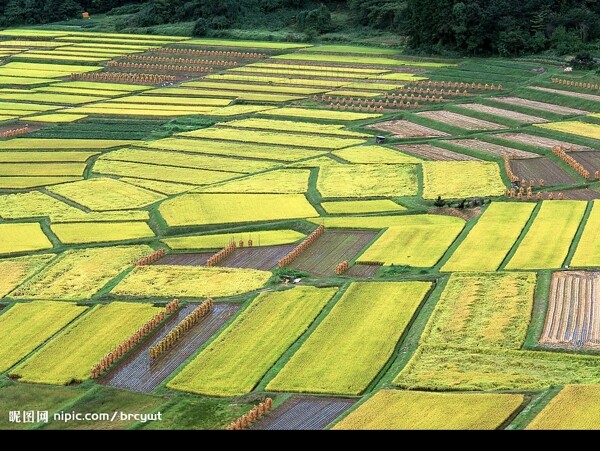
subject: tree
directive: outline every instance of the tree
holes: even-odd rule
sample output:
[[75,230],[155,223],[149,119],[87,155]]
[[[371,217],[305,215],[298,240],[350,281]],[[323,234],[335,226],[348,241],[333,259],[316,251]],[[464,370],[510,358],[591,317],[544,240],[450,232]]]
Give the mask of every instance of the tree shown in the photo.
[[297,17],[297,26],[300,31],[310,31],[318,33],[324,33],[331,30],[332,26],[331,19],[331,15],[328,9],[325,5],[321,4],[318,8],[312,10],[300,12]]
[[592,56],[589,52],[580,52],[575,56],[571,62],[572,68],[579,70],[589,70],[593,69],[598,66],[597,62]]

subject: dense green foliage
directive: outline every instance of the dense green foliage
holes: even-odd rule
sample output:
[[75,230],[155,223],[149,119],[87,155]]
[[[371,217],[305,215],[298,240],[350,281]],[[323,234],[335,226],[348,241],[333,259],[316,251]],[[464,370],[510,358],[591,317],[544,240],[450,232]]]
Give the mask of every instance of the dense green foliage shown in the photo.
[[578,51],[587,43],[600,37],[600,7],[599,3],[582,0],[495,0],[491,1],[477,0],[407,0],[405,10],[400,11],[401,19],[398,23],[400,27],[410,38],[410,42],[414,47],[433,50],[449,49],[474,54],[497,53],[501,55],[519,54],[529,52],[538,52],[550,47],[562,54]]
[[[94,16],[102,12],[117,17],[113,23],[116,30],[151,27],[162,24],[185,22],[195,23],[193,34],[200,36],[219,36],[231,29],[252,30],[265,29],[292,33],[290,39],[311,39],[318,35],[330,33],[371,34],[384,31],[398,37],[397,46],[407,44],[416,50],[435,53],[480,55],[497,54],[505,56],[539,52],[551,49],[562,55],[595,49],[600,38],[600,2],[585,0],[326,0],[319,1],[279,0],[144,0],[0,0],[0,27],[21,24],[46,23],[75,18],[83,11],[88,11]],[[305,35],[293,35],[296,31]]]

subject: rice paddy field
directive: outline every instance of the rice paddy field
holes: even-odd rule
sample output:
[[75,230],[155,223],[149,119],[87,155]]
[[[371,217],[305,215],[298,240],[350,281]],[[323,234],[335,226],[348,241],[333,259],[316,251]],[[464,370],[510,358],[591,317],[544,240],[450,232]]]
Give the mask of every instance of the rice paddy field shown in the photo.
[[[235,421],[251,429],[596,429],[599,350],[596,301],[600,269],[597,157],[600,147],[598,96],[589,86],[598,84],[595,74],[578,71],[568,74],[544,60],[411,57],[398,48],[356,45],[299,43],[93,32],[77,24],[0,30],[0,337],[0,429],[92,428],[103,429],[223,429]],[[8,414],[15,409],[90,411],[165,412],[162,420],[14,422]],[[176,298],[181,306],[153,327],[143,325]],[[272,410],[255,423],[249,411],[269,396]],[[209,299],[206,316],[188,315]],[[568,87],[552,82],[553,76],[582,85]],[[100,375],[91,369],[104,359]]]

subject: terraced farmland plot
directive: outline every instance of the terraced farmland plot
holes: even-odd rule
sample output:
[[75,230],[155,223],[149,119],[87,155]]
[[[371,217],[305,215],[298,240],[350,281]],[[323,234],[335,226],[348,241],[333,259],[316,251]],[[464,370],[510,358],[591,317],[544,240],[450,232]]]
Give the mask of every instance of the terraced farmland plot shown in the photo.
[[578,92],[559,89],[542,87],[538,86],[528,86],[528,89],[555,94],[578,98],[600,102],[600,96],[592,94],[582,93]]
[[353,282],[341,297],[327,316],[269,384],[267,390],[342,394],[357,395],[363,392],[391,356],[396,345],[413,315],[431,287],[430,282]]
[[503,194],[505,187],[502,180],[498,164],[494,162],[464,161],[426,161],[422,163],[423,173],[423,199],[436,199],[439,195],[443,198],[461,198],[477,196],[498,196]]
[[555,146],[562,146],[572,150],[590,150],[589,147],[579,145],[549,138],[521,133],[504,133],[495,135],[493,136],[505,140],[512,141],[524,144],[542,148],[549,150]]
[[242,115],[264,111],[276,108],[272,106],[251,105],[235,104],[229,106],[218,108],[210,111],[209,114],[211,116],[222,117],[226,117]]
[[[113,419],[114,412],[120,412],[127,413],[134,412],[147,418],[154,418],[148,415],[156,413],[164,404],[164,397],[145,394],[130,392],[109,387],[96,387],[69,404],[70,412],[97,414],[107,412],[112,412],[106,420],[101,417],[92,416],[93,420],[84,420],[73,422],[68,422],[50,417],[49,422],[40,427],[44,430],[126,430],[131,428],[138,422],[131,416],[117,414]],[[149,419],[144,424],[155,423]]]
[[37,301],[29,303],[18,303],[0,315],[0,332],[3,338],[11,346],[1,346],[0,351],[0,372],[4,372],[12,367],[86,310],[86,307],[78,306],[69,303]]
[[586,208],[586,203],[578,201],[544,201],[534,221],[523,240],[507,265],[505,269],[546,269],[562,267],[572,241],[581,221]]
[[232,172],[212,171],[202,169],[186,168],[160,165],[141,163],[127,162],[107,160],[97,160],[93,167],[93,171],[98,174],[145,179],[159,181],[163,181],[201,186],[226,180],[238,176],[238,174]]
[[63,139],[41,138],[15,138],[0,142],[0,149],[23,150],[76,150],[107,149],[126,145],[134,143],[128,140],[113,140],[91,139]]
[[0,272],[3,276],[0,279],[0,298],[4,297],[21,283],[30,277],[38,271],[56,255],[53,254],[45,254],[41,255],[37,255],[5,259],[0,260]]
[[194,139],[172,138],[167,138],[159,140],[145,142],[138,145],[148,148],[152,148],[187,152],[211,154],[217,155],[246,157],[251,158],[290,162],[317,156],[323,154],[323,151],[292,147],[276,146],[267,146],[258,144],[246,143],[237,143],[230,141],[221,141]]
[[180,194],[193,189],[197,186],[170,182],[132,178],[126,177],[122,177],[120,180],[134,186],[142,188],[161,194],[170,195]]
[[461,393],[439,393],[387,390],[381,390],[341,421],[335,425],[334,429],[420,429],[431,430],[448,429],[471,430],[498,429],[524,401],[524,396],[520,394]]
[[202,235],[166,238],[161,240],[172,249],[177,250],[187,250],[191,249],[195,250],[204,249],[222,249],[232,240],[239,244],[240,240],[249,245],[248,241],[253,240],[252,246],[268,246],[294,243],[304,238],[305,234],[292,230],[258,230],[260,231],[227,233],[212,235]]
[[495,348],[520,349],[525,338],[533,305],[533,298],[536,281],[536,273],[525,273],[512,272],[508,273],[456,273],[452,275],[421,336],[420,344],[426,347],[437,346],[471,348]]
[[313,87],[327,90],[342,86],[346,82],[342,80],[329,78],[329,79],[322,78],[318,79],[314,78],[296,78],[290,75],[274,76],[269,76],[265,74],[239,73],[225,72],[227,73],[205,75],[205,79],[210,81],[219,80],[228,82],[232,81],[250,83],[261,83],[259,84],[271,83],[276,86],[280,85],[291,86]]
[[28,116],[26,120],[30,121],[46,123],[68,123],[77,121],[83,119],[87,117],[87,115],[82,115],[62,113],[52,113],[48,114],[33,116]]
[[498,202],[493,202],[485,211],[473,228],[441,269],[443,271],[493,271],[497,270],[521,233],[536,205],[530,203]]
[[584,168],[592,174],[600,170],[600,151],[584,151],[582,152],[568,152],[569,156],[573,157],[578,163],[582,164]]
[[372,135],[345,130],[343,125],[325,124],[319,124],[311,122],[291,121],[254,118],[248,118],[222,123],[218,125],[223,126],[246,129],[273,130],[288,132],[292,132],[329,135],[336,135],[348,137],[365,138],[370,138]]
[[570,189],[561,191],[565,200],[591,200],[600,199],[600,192],[590,189],[585,188],[583,189]]
[[324,198],[341,197],[402,196],[413,196],[417,194],[418,188],[418,182],[416,168],[414,164],[397,165],[373,164],[369,165],[340,165],[325,166],[320,169],[317,188]]
[[20,193],[0,196],[0,216],[4,219],[24,219],[44,217],[49,217],[52,223],[78,222],[95,221],[123,221],[132,220],[143,221],[148,220],[148,213],[144,211],[128,210],[114,211],[116,212],[89,213],[74,207],[53,197],[43,193],[35,191],[24,193]]
[[[381,117],[381,114],[344,111],[335,111],[320,109],[311,109],[291,107],[272,109],[260,112],[260,115],[302,118],[307,118],[329,120],[342,122],[360,120],[376,118]],[[308,80],[302,80],[305,82]]]
[[222,267],[239,268],[249,268],[267,271],[275,269],[279,260],[280,260],[290,253],[296,246],[295,244],[286,244],[288,245],[268,246],[253,248],[238,248],[230,255],[222,260],[218,265]]
[[112,289],[111,293],[117,296],[124,296],[130,298],[146,298],[150,297],[165,298],[199,298],[233,296],[262,288],[272,275],[270,272],[247,269],[212,267],[156,265],[138,266],[131,272]]
[[562,271],[553,273],[545,325],[539,343],[555,347],[586,348],[600,349],[600,326],[598,322],[600,317],[600,305],[597,294],[600,289],[600,273],[579,271]]
[[152,265],[186,266],[205,266],[209,258],[214,255],[214,252],[194,253],[189,253],[185,253],[167,254],[151,264]]
[[272,59],[267,62],[258,62],[249,64],[244,67],[253,68],[269,68],[287,70],[312,71],[343,74],[350,73],[373,74],[377,74],[389,72],[390,71],[373,68],[369,68],[350,66],[332,66],[312,64],[297,64],[281,63],[274,59]]
[[548,120],[543,118],[513,111],[489,106],[481,104],[474,103],[472,104],[459,104],[460,108],[462,108],[477,112],[493,115],[523,123],[528,124],[548,122]]
[[589,112],[583,110],[561,106],[550,103],[535,101],[517,97],[493,97],[489,99],[501,103],[523,107],[530,108],[533,110],[538,110],[553,113],[564,115],[581,115],[589,113]]
[[539,180],[543,180],[545,185],[562,185],[575,183],[576,181],[571,175],[567,173],[551,159],[547,157],[541,157],[533,159],[510,159],[510,165],[512,172],[520,179],[533,180],[539,185]]
[[335,275],[335,266],[345,260],[349,261],[356,257],[377,235],[376,231],[327,230],[310,246],[304,251],[290,264],[286,267],[308,272],[319,277],[331,277]]
[[69,82],[55,83],[53,86],[57,88],[88,89],[92,90],[96,89],[103,90],[109,90],[119,92],[124,92],[143,91],[151,88],[150,86],[136,85],[120,83],[90,82],[92,81],[67,81]]
[[143,97],[151,97],[149,95],[161,93],[167,97],[178,98],[174,96],[183,96],[190,97],[194,99],[198,99],[199,104],[203,104],[205,99],[209,99],[213,97],[224,98],[230,102],[236,99],[252,102],[265,102],[276,103],[287,102],[304,99],[306,96],[282,94],[262,93],[255,92],[227,90],[200,89],[192,88],[166,88],[166,92],[164,91],[159,92],[151,91],[143,94],[149,94]]
[[70,109],[69,112],[80,114],[117,115],[115,116],[147,116],[159,118],[174,116],[196,115],[206,113],[212,110],[215,107],[207,106],[175,105],[160,105],[129,103],[112,104],[106,103],[96,103],[94,104]]
[[442,123],[467,130],[496,130],[506,128],[505,126],[492,122],[474,118],[449,111],[440,110],[438,111],[428,111],[417,113],[417,115]]
[[263,418],[253,424],[249,429],[254,430],[319,430],[323,429],[354,404],[357,400],[346,398],[341,398],[298,396],[293,396],[286,400],[283,404]]
[[600,385],[566,385],[562,389],[527,426],[527,430],[596,430],[600,428],[600,417],[597,406],[600,401]]
[[[193,82],[182,83],[182,86],[187,86],[197,88],[211,89],[225,91],[229,90],[236,91],[264,92],[268,93],[291,94],[309,95],[323,92],[323,89],[287,86],[262,85],[254,83],[213,82],[209,81],[191,81]],[[156,93],[164,92],[166,94],[170,92],[173,88],[167,88],[163,90],[159,89],[154,91]]]
[[49,191],[59,195],[91,210],[96,211],[125,210],[130,209],[140,208],[162,200],[165,196],[110,178],[96,178],[57,186],[48,189]]
[[178,105],[201,106],[210,106],[214,107],[221,106],[227,106],[231,101],[230,99],[208,98],[188,98],[190,97],[157,96],[151,95],[152,91],[150,93],[146,93],[146,95],[138,95],[122,97],[105,102],[103,103],[118,107],[118,104],[124,103],[127,104],[141,104],[143,107],[145,104],[156,105],[162,105],[173,106]]
[[10,297],[28,299],[73,300],[72,301],[86,300],[95,294],[110,281],[140,258],[151,253],[153,248],[142,245],[138,246],[115,246],[108,248],[97,248],[66,251],[45,267],[42,271],[10,293]]
[[[556,122],[545,124],[538,124],[535,126],[568,134],[580,136],[588,138],[599,139],[600,141],[600,125],[582,122],[583,121],[565,121],[563,122]],[[599,100],[600,96],[598,96]]]
[[405,388],[434,390],[544,390],[549,386],[575,383],[582,384],[596,384],[600,383],[596,368],[600,361],[597,356],[551,352],[515,350],[496,350],[460,349],[440,347],[431,347],[417,352],[418,359],[413,359],[396,380],[396,384]]
[[170,388],[201,394],[219,396],[232,396],[244,394],[252,390],[269,368],[274,364],[290,345],[298,339],[325,306],[337,290],[333,288],[320,288],[306,286],[283,291],[262,293],[238,316],[234,322],[203,350],[166,385]]
[[[21,409],[28,411],[38,411],[47,410],[49,413],[49,418],[53,418],[53,413],[60,410],[65,404],[73,402],[85,392],[78,387],[60,387],[44,385],[22,384],[15,382],[10,382],[0,386],[0,409],[5,412],[9,412],[13,404],[18,403]],[[0,420],[0,430],[20,430],[29,429],[35,426],[30,423],[15,423],[9,420],[8,414]]]
[[349,148],[338,150],[331,153],[336,156],[345,160],[351,163],[358,164],[417,164],[422,161],[420,158],[414,157],[406,153],[398,152],[389,148],[380,146],[355,146]]
[[505,154],[514,159],[537,158],[541,155],[531,152],[529,152],[514,148],[486,142],[476,139],[457,139],[449,142],[465,148],[475,150],[480,152],[498,157],[501,157]]
[[431,267],[435,265],[454,241],[464,226],[464,221],[458,218],[452,218],[456,220],[452,224],[436,225],[414,225],[389,227],[356,261],[360,264],[378,263],[384,265],[404,265],[416,267]]
[[153,238],[155,235],[146,222],[137,221],[135,222],[94,222],[72,223],[55,224],[51,226],[52,231],[56,234],[60,241],[65,244],[78,244],[99,243],[125,241],[137,240],[145,238]]
[[323,202],[320,204],[326,212],[330,214],[347,214],[370,213],[374,213],[396,211],[404,211],[406,208],[388,199],[383,199],[381,200],[347,201]]
[[298,194],[187,194],[163,202],[159,208],[160,213],[170,227],[193,225],[221,224],[264,221],[315,217],[319,216],[304,195]]
[[312,54],[295,53],[289,54],[278,55],[272,58],[277,59],[300,61],[309,61],[313,62],[320,61],[324,61],[328,63],[339,63],[356,64],[375,65],[406,66],[429,67],[433,68],[450,66],[454,66],[455,64],[414,61],[399,60],[390,58],[350,55]]
[[100,160],[132,162],[134,163],[157,164],[164,166],[189,168],[238,173],[243,174],[263,171],[277,167],[277,163],[250,160],[246,159],[238,159],[215,156],[201,155],[191,155],[187,153],[177,152],[158,151],[142,149],[131,149],[127,148],[110,152],[102,156]]
[[0,254],[12,254],[24,252],[50,249],[54,247],[42,230],[39,223],[2,223],[0,226]]
[[181,321],[195,308],[198,304],[189,304],[182,308],[154,333],[151,338],[125,358],[125,360],[101,378],[100,383],[120,388],[141,392],[150,392],[170,376],[173,371],[193,354],[207,341],[239,310],[240,306],[236,304],[215,304],[207,315],[186,332],[173,348],[156,359],[151,359],[149,355],[149,349],[167,335],[169,331]]
[[90,375],[90,368],[99,361],[103,356],[128,337],[144,324],[153,316],[158,313],[159,309],[149,304],[115,302],[110,304],[96,306],[88,313],[70,325],[41,349],[23,363],[12,370],[10,376],[19,377],[22,382],[28,382],[64,385],[89,379]]
[[197,190],[198,192],[229,193],[254,193],[259,194],[264,193],[271,194],[298,194],[307,193],[310,174],[310,170],[284,169],[268,172],[213,185],[207,188],[201,188]]
[[3,100],[14,100],[29,101],[65,105],[76,105],[104,100],[106,99],[105,97],[85,95],[62,94],[52,93],[29,92],[27,93],[3,93],[2,96]]
[[357,229],[376,229],[380,230],[389,227],[394,227],[441,225],[446,225],[450,226],[460,219],[455,217],[446,215],[424,214],[418,214],[414,215],[364,216],[346,216],[330,217],[308,218],[309,221],[318,225],[322,224],[327,228],[333,228],[338,229],[342,228]]
[[180,136],[231,141],[238,141],[263,144],[290,146],[295,146],[307,148],[326,149],[338,149],[364,143],[364,139],[315,136],[297,133],[279,133],[263,131],[214,128],[205,128],[199,130],[181,133]]
[[579,267],[600,266],[600,243],[598,239],[598,235],[600,227],[600,202],[594,201],[582,234],[572,259],[570,265],[574,267]]
[[520,350],[526,336],[533,300],[535,273],[479,273],[475,274],[453,274],[422,335],[419,347],[411,360],[394,381],[397,386],[413,388],[474,390],[537,389],[560,383],[571,383],[575,381],[582,383],[598,382],[598,378],[591,369],[597,365],[598,357]]
[[395,146],[398,150],[424,158],[428,160],[441,161],[482,161],[475,157],[428,144],[415,144],[413,145],[401,145]]
[[16,62],[12,61],[2,66],[2,69],[8,69],[10,70],[15,69],[19,71],[23,74],[33,71],[43,75],[44,77],[55,78],[67,77],[74,73],[86,73],[101,70],[101,67],[96,66],[68,64],[51,64],[32,62]]
[[0,177],[0,189],[24,189],[48,186],[76,181],[82,179],[79,177],[45,176],[26,177],[9,176],[11,177]]
[[391,120],[370,125],[367,127],[391,133],[394,137],[403,138],[439,137],[449,136],[448,133],[439,131],[431,128],[416,124],[406,120]]
[[[369,78],[370,74],[351,72],[330,72],[318,70],[287,69],[287,65],[278,65],[278,67],[266,67],[246,66],[234,68],[229,70],[230,73],[243,74],[247,73],[260,75],[261,74],[277,76],[313,77],[317,77],[325,79],[329,78],[349,80],[361,80]],[[385,71],[381,71],[383,74]]]
[[86,163],[71,163],[67,162],[65,163],[0,163],[0,177],[13,176],[31,177],[42,176],[64,176],[81,177],[86,167]]

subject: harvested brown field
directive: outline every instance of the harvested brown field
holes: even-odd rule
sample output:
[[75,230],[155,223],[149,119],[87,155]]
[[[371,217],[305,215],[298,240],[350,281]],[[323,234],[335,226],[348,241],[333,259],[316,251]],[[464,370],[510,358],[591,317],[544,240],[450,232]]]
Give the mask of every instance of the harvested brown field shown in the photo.
[[28,130],[23,134],[34,132],[50,126],[50,124],[46,123],[31,123],[23,119],[21,123],[13,123],[1,126],[0,127],[0,133],[7,132],[11,130],[19,129],[26,126]]
[[381,267],[381,265],[363,264],[355,264],[348,269],[344,274],[345,275],[350,277],[359,278],[367,278],[367,279],[375,277],[375,276]]
[[552,147],[561,145],[567,148],[577,151],[592,150],[589,147],[543,137],[521,133],[504,133],[502,134],[494,135],[495,137],[528,145],[534,146],[550,150]]
[[548,103],[530,100],[517,97],[493,97],[489,99],[498,102],[513,105],[525,107],[548,112],[564,115],[577,115],[588,114],[589,112],[582,110],[557,105]]
[[217,266],[236,268],[247,268],[265,270],[270,270],[276,267],[278,261],[287,255],[290,251],[296,247],[295,243],[286,245],[267,246],[248,248],[237,248],[228,256],[221,261]]
[[250,427],[250,429],[259,430],[319,430],[323,429],[355,403],[356,399],[301,396],[293,396],[285,401],[281,406],[266,415]]
[[546,319],[543,331],[540,339],[540,343],[551,346],[600,348],[600,273],[596,272],[574,271],[555,272],[552,278]]
[[600,192],[585,188],[586,189],[579,189],[567,190],[561,191],[564,199],[569,200],[589,200],[600,199]]
[[582,164],[584,168],[590,172],[593,176],[594,172],[600,170],[600,151],[585,151],[581,152],[568,152],[569,156],[573,157],[578,163]]
[[209,258],[215,253],[213,252],[209,253],[184,253],[168,254],[156,261],[150,264],[157,265],[166,265],[189,266],[204,266]]
[[287,267],[307,272],[320,277],[331,277],[335,276],[335,269],[336,265],[346,260],[350,261],[360,253],[377,235],[379,231],[371,230],[346,230],[326,229],[324,233],[310,246],[303,252]]
[[440,110],[441,111],[426,111],[415,114],[423,117],[449,125],[467,130],[500,130],[498,129],[508,128],[499,124],[475,118],[452,112]]
[[476,139],[456,139],[449,142],[466,148],[500,157],[504,154],[508,155],[512,158],[537,158],[541,155],[513,148],[490,143]]
[[427,144],[416,144],[414,145],[401,145],[395,146],[398,150],[431,160],[440,161],[482,161],[475,157]]
[[474,103],[472,104],[462,104],[458,106],[472,111],[484,113],[501,117],[517,121],[524,123],[537,123],[550,122],[547,120],[539,117],[504,109],[489,106],[481,104]]
[[560,167],[547,157],[539,157],[541,158],[530,159],[510,160],[510,165],[513,172],[519,179],[531,180],[535,180],[537,185],[539,180],[543,178],[545,186],[571,184],[577,181],[568,174]]
[[99,380],[101,384],[117,387],[139,392],[150,392],[163,382],[176,369],[221,328],[226,321],[236,313],[240,306],[236,304],[217,304],[213,305],[209,313],[188,330],[172,349],[155,359],[151,359],[149,355],[149,349],[168,334],[167,333],[196,308],[197,304],[188,304],[182,308],[160,328],[152,337],[137,348],[117,366]]
[[371,128],[392,133],[395,137],[404,138],[437,137],[449,136],[449,134],[444,132],[410,122],[406,120],[393,120],[369,125],[368,128]]
[[528,88],[538,91],[545,92],[579,98],[600,102],[600,96],[598,95],[589,94],[577,92],[558,89],[541,87],[537,86],[528,86]]
[[477,217],[482,213],[481,207],[465,208],[461,209],[452,207],[436,207],[434,208],[430,208],[428,211],[429,214],[436,214],[441,215],[452,216],[460,218],[468,221]]

